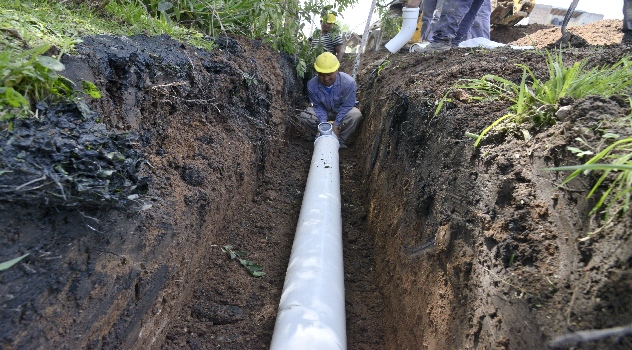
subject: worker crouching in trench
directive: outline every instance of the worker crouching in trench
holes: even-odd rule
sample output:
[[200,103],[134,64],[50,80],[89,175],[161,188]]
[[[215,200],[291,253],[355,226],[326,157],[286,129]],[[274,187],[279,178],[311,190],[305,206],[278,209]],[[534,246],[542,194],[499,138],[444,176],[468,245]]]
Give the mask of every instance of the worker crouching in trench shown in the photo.
[[314,67],[318,75],[309,81],[307,87],[309,99],[312,105],[302,112],[299,117],[301,124],[308,128],[312,135],[318,136],[318,124],[333,120],[333,132],[339,138],[340,148],[346,148],[350,138],[357,128],[362,118],[360,110],[355,107],[357,86],[355,80],[350,75],[338,71],[340,64],[337,58],[330,51],[317,56]]

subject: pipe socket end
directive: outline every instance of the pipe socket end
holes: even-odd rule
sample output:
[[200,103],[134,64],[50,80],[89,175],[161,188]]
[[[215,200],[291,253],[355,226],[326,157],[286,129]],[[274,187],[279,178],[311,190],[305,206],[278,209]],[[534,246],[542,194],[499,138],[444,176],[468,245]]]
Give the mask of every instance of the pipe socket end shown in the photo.
[[318,130],[321,136],[322,135],[332,135],[333,133],[333,127],[330,123],[326,122],[324,123],[320,123],[318,126]]
[[418,16],[420,12],[420,7],[409,8],[407,7],[403,7],[402,10],[402,18],[405,19],[413,19],[417,20]]

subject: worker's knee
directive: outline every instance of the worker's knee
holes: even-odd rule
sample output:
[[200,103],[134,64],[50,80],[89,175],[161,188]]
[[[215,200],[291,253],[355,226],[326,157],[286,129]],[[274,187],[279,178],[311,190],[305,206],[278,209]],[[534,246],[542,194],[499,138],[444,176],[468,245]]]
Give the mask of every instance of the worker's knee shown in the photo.
[[355,107],[349,111],[345,117],[345,121],[348,122],[358,122],[361,120],[362,116],[362,115],[359,109]]

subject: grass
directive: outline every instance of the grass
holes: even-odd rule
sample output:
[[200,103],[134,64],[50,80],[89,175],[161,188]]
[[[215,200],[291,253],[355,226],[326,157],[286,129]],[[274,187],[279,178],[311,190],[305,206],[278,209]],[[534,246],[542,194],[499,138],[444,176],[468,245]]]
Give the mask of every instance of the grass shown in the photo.
[[16,258],[15,258],[11,260],[0,263],[0,271],[3,271],[11,267],[16,264],[24,258],[29,255],[28,253]]
[[[322,0],[314,0],[302,3],[294,0],[180,0],[176,1],[156,0],[113,0],[101,2],[105,6],[97,12],[84,4],[70,7],[70,1],[32,0],[4,0],[0,6],[0,119],[9,123],[16,117],[26,117],[33,115],[32,102],[51,96],[71,98],[74,90],[70,83],[57,73],[64,67],[59,63],[64,54],[73,52],[75,44],[80,43],[82,36],[101,34],[128,36],[139,34],[154,35],[166,34],[178,40],[206,50],[213,50],[214,43],[208,36],[239,34],[252,38],[261,38],[277,49],[297,56],[297,72],[302,76],[317,54],[306,41],[301,31],[304,21],[322,10],[338,12],[353,4],[357,0],[342,0],[333,5],[324,6],[329,2]],[[91,96],[99,95],[94,86],[84,86]],[[53,48],[50,58],[46,58],[44,48]],[[18,56],[17,66],[11,59]]]
[[[627,134],[632,128],[632,113],[626,116],[613,119],[606,119],[602,121],[598,130],[601,134],[602,140],[595,149],[585,151],[579,148],[570,146],[566,148],[581,158],[594,154],[593,150],[597,153],[581,165],[573,166],[566,166],[544,169],[555,171],[573,171],[565,179],[562,184],[567,183],[582,174],[587,175],[593,171],[600,175],[586,197],[591,199],[604,185],[605,187],[589,214],[603,214],[606,224],[612,220],[619,213],[624,214],[629,212],[632,193],[632,136],[628,135],[621,136],[618,132],[624,130]],[[580,147],[591,147],[583,139],[577,138],[584,145]],[[632,109],[632,98],[628,97],[628,103]]]
[[[597,172],[601,174],[589,192],[587,198],[593,197],[602,185],[607,184],[606,188],[594,206],[589,214],[599,213],[602,208],[606,221],[619,211],[626,214],[630,209],[630,202],[632,195],[632,136],[623,138],[619,135],[607,130],[602,135],[603,140],[612,143],[605,147],[583,164],[575,166],[566,166],[543,169],[555,171],[574,171],[562,181],[562,185],[572,180],[581,174],[587,175],[591,172]],[[615,126],[622,128],[632,128],[632,114],[615,122]],[[581,157],[590,153],[586,151],[575,152],[580,149],[572,147],[567,148]],[[629,100],[632,108],[632,99]]]
[[[169,34],[179,38],[194,42],[201,34],[143,15],[144,8],[136,3],[129,3],[127,7],[113,1],[106,7],[107,15],[100,17],[85,6],[71,9],[57,2],[41,1],[6,1],[0,9],[0,50],[0,121],[8,123],[7,128],[12,130],[14,118],[24,118],[33,116],[33,106],[36,101],[72,99],[83,92],[95,98],[99,98],[101,94],[93,83],[85,81],[77,89],[72,82],[59,74],[65,67],[60,61],[64,54],[73,53],[74,45],[81,42],[80,35],[102,34],[127,35],[137,34],[142,31],[147,32],[149,27],[150,34]],[[208,40],[198,46],[210,49],[212,45]],[[134,23],[134,25],[121,25],[121,23]],[[50,56],[46,55],[52,47]]]
[[96,13],[92,10],[84,6],[69,8],[62,3],[42,0],[18,1],[9,1],[0,8],[0,28],[13,28],[18,34],[20,39],[5,32],[0,32],[4,39],[1,44],[4,51],[7,45],[14,50],[21,50],[24,42],[32,47],[48,44],[60,48],[65,52],[71,52],[75,44],[81,42],[80,36],[87,35],[103,34],[127,36],[140,34],[155,35],[167,34],[179,40],[204,49],[212,49],[213,44],[204,38],[203,33],[178,24],[165,18],[155,17],[148,15],[146,8],[141,2],[132,0],[111,1],[101,13]]
[[[35,48],[17,53],[10,51],[0,51],[0,121],[8,122],[11,130],[14,118],[24,118],[32,115],[31,102],[47,99],[53,99],[72,98],[78,91],[74,91],[74,83],[57,73],[64,69],[64,65],[56,59],[43,55],[51,46],[43,45]],[[91,90],[91,96],[101,96],[93,83],[84,85]]]
[[565,97],[580,98],[590,95],[609,97],[616,94],[629,94],[632,90],[632,63],[629,57],[624,57],[612,66],[608,66],[586,69],[587,60],[578,62],[570,66],[564,66],[561,52],[555,55],[547,52],[545,56],[547,65],[548,80],[539,80],[528,66],[519,64],[523,71],[520,83],[515,83],[507,79],[494,75],[486,75],[479,79],[465,79],[450,89],[438,104],[435,115],[440,112],[450,93],[455,89],[464,89],[474,92],[471,100],[478,101],[508,100],[512,102],[509,113],[496,120],[479,134],[475,143],[475,147],[479,146],[486,134],[497,126],[509,123],[519,125],[528,122],[535,126],[543,126],[555,124],[555,113],[559,108],[559,100]]

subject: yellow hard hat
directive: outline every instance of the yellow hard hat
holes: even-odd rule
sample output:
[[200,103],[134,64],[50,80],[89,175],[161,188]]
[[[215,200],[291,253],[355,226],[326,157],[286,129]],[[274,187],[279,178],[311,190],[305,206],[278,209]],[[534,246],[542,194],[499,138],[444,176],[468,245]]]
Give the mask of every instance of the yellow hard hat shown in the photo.
[[328,13],[327,15],[322,17],[321,20],[323,22],[327,23],[332,24],[336,22],[336,16],[332,13]]
[[320,73],[325,73],[325,74],[334,72],[339,69],[340,64],[337,58],[330,52],[324,52],[317,57],[315,61],[314,66],[315,70]]

